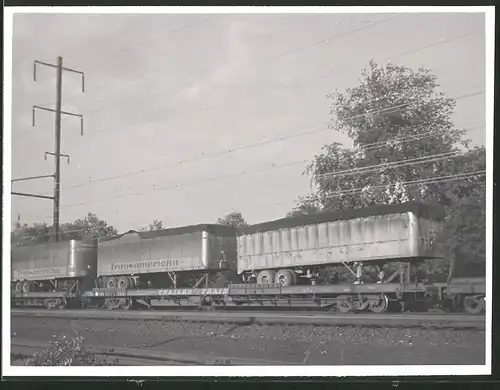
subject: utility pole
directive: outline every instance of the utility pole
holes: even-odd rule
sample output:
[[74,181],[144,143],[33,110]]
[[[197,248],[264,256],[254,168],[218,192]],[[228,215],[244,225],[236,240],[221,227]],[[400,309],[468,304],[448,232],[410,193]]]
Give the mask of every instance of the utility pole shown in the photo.
[[56,93],[55,131],[55,173],[54,194],[53,221],[55,233],[55,242],[59,241],[59,232],[60,210],[60,159],[61,137],[61,120],[62,98],[62,65],[63,59],[59,56],[57,59]]
[[70,112],[62,111],[62,77],[63,71],[67,71],[80,74],[82,82],[82,92],[84,92],[84,73],[74,69],[63,67],[63,59],[59,55],[56,65],[35,60],[33,70],[34,81],[36,82],[36,68],[37,64],[57,69],[56,70],[56,108],[52,109],[38,106],[33,106],[32,116],[33,122],[33,126],[35,126],[35,109],[53,112],[55,113],[55,152],[45,152],[45,159],[47,159],[47,155],[53,155],[55,158],[55,171],[53,175],[46,175],[15,179],[11,182],[26,180],[30,180],[48,177],[54,177],[54,196],[50,197],[41,195],[13,192],[10,194],[15,195],[48,199],[53,200],[53,221],[55,237],[55,242],[59,241],[60,231],[59,227],[60,221],[60,185],[61,181],[60,158],[65,157],[69,160],[69,156],[65,154],[61,154],[61,114],[72,116],[80,117],[81,127],[81,134],[83,137],[83,116],[79,114],[75,114]]

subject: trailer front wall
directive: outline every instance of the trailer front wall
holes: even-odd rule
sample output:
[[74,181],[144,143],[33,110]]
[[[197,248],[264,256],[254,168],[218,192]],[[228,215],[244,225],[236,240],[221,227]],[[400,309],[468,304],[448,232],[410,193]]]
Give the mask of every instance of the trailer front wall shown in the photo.
[[417,241],[416,257],[426,257],[428,258],[439,257],[443,254],[438,254],[436,245],[437,235],[443,230],[443,221],[422,217],[418,218],[413,212],[411,216],[414,220],[414,222],[419,227],[415,233],[415,237]]
[[[200,231],[171,235],[166,235],[148,238],[142,238],[136,233],[128,233],[117,239],[100,243],[99,253],[99,268],[98,272],[100,276],[139,274],[185,271],[208,270],[219,269],[220,265],[222,243],[231,238],[219,238],[215,234],[200,230]],[[236,257],[233,252],[231,259],[232,263],[236,264]],[[235,237],[232,244],[235,248]]]
[[265,269],[320,265],[346,262],[417,257],[421,255],[426,246],[419,241],[419,233],[429,230],[426,224],[422,225],[417,217],[411,212],[397,214],[379,215],[320,223],[243,235],[238,238],[238,272]]
[[97,273],[97,241],[93,240],[80,241],[74,240],[40,245],[20,247],[13,247],[11,253],[12,277],[12,281],[26,280],[32,281],[58,279],[63,278],[84,277],[88,276],[95,277]]

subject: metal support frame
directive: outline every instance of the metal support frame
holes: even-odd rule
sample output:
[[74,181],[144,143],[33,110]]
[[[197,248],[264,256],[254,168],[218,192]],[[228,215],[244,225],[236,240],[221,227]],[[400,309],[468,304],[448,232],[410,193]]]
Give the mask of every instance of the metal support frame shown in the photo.
[[175,289],[176,287],[177,289],[177,274],[174,272],[168,271],[167,273],[173,283]]
[[205,279],[205,287],[208,288],[208,284],[209,282],[208,277],[208,273],[205,273],[196,283],[193,288],[197,288]]

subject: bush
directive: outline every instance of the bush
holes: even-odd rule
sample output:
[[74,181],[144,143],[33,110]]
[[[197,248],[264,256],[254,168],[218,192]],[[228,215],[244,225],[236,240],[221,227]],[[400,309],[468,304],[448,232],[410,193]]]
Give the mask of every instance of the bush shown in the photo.
[[91,366],[114,365],[118,365],[118,360],[116,360],[109,362],[102,359],[97,359],[95,355],[86,349],[83,344],[84,338],[80,336],[69,338],[64,335],[57,337],[50,347],[35,354],[23,362],[25,366]]

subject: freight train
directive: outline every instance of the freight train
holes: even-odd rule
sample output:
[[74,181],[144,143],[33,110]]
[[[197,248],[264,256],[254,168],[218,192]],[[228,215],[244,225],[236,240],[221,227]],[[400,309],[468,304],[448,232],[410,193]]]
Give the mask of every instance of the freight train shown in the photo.
[[[427,310],[433,304],[449,304],[451,309],[476,314],[484,312],[485,278],[454,278],[451,274],[447,282],[437,283],[428,281],[417,272],[422,263],[441,260],[436,250],[435,238],[442,228],[444,212],[440,206],[411,202],[403,204],[375,206],[338,212],[328,212],[282,219],[241,228],[208,224],[145,232],[132,231],[100,239],[78,240],[12,248],[11,257],[12,305],[44,306],[48,308],[87,307],[118,309],[169,307],[228,308],[232,307],[313,308],[344,312],[365,310],[378,313],[395,310]],[[329,276],[341,267],[352,279],[332,280]]]

